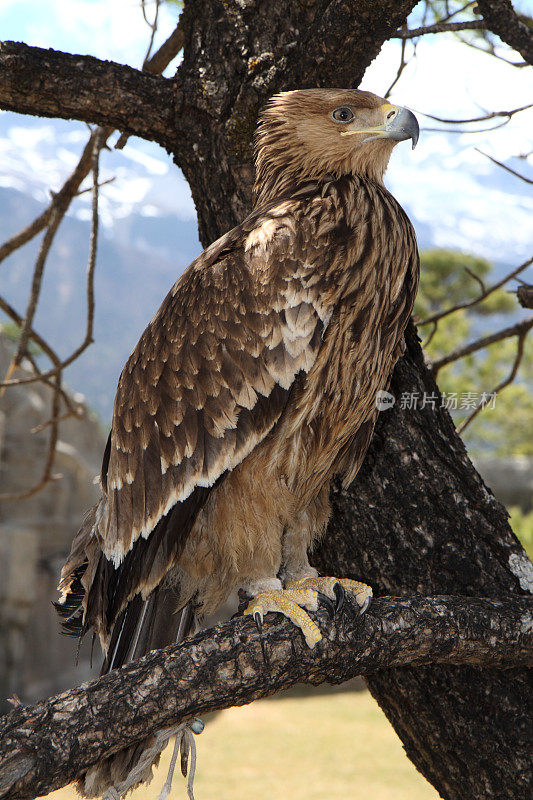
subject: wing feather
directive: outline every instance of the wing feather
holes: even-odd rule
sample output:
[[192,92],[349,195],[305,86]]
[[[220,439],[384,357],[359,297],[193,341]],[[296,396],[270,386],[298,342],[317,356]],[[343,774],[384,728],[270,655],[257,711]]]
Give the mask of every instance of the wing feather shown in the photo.
[[[324,327],[323,305],[315,288],[309,288],[308,270],[301,271],[306,281],[295,281],[295,264],[299,263],[295,237],[280,218],[271,229],[272,247],[261,245],[260,259],[254,247],[244,248],[245,232],[236,229],[221,251],[211,247],[186,272],[174,286],[140,340],[121,374],[115,404],[107,476],[108,494],[98,533],[104,555],[118,566],[140,537],[147,537],[175,504],[185,501],[197,487],[210,487],[228,470],[235,468],[267,434],[280,417],[297,373],[308,371],[316,359]],[[276,245],[275,230],[282,232]]]

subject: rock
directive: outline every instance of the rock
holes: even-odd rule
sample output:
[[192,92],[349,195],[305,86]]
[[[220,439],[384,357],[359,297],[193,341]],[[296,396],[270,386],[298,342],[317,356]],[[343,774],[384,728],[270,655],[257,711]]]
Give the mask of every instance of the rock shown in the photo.
[[496,498],[502,502],[506,507],[519,506],[525,514],[533,509],[533,458],[524,456],[517,456],[510,458],[480,458],[474,460],[475,465],[487,485],[492,491]]

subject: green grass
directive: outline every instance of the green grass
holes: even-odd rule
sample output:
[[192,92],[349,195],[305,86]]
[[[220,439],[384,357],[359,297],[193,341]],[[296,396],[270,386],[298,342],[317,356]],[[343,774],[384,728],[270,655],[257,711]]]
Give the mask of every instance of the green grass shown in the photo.
[[533,511],[525,513],[517,506],[509,508],[510,520],[509,520],[511,527],[521,542],[529,558],[533,560]]
[[[252,797],[256,800],[437,800],[439,796],[408,760],[395,733],[367,691],[349,692],[330,691],[301,697],[292,694],[225,711],[207,720],[205,731],[197,738],[198,764],[195,785],[196,800],[229,800]],[[165,778],[171,751],[169,746],[151,785],[129,795],[130,800],[156,800]],[[178,766],[169,800],[186,800],[185,786]],[[67,787],[48,796],[52,800],[75,800],[78,796],[73,788]]]

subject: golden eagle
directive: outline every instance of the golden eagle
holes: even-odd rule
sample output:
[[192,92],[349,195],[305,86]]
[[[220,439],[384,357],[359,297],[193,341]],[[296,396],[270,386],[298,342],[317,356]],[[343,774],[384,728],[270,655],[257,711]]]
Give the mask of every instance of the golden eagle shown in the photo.
[[[221,606],[235,587],[251,598],[247,611],[259,622],[267,611],[282,611],[300,627],[311,648],[322,634],[305,609],[316,610],[319,593],[340,604],[343,590],[352,591],[362,608],[369,602],[370,587],[347,579],[319,578],[307,555],[325,531],[330,513],[328,496],[331,477],[341,475],[346,485],[354,479],[370,442],[377,415],[376,394],[388,386],[391,372],[404,347],[404,334],[417,290],[419,262],[414,231],[404,211],[382,183],[392,149],[398,141],[419,138],[414,114],[364,90],[311,89],[280,93],[271,99],[261,115],[256,137],[256,175],[253,210],[242,223],[207,248],[178,279],[142,336],[121,374],[101,474],[102,495],[77,534],[61,577],[59,609],[68,632],[78,635],[93,627],[106,654],[104,671],[183,638],[195,618],[200,621]],[[90,771],[81,786],[90,797],[119,779],[133,761],[118,754]]]

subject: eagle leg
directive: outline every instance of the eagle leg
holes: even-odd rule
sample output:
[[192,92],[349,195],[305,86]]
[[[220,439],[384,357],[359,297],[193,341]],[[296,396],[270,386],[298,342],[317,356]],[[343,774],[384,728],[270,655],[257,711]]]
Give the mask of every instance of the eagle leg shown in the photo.
[[335,610],[337,613],[342,610],[346,593],[352,594],[360,608],[361,615],[365,612],[370,604],[372,596],[372,591],[371,587],[361,582],[345,578],[338,578],[330,576],[317,576],[288,581],[284,584],[287,590],[295,590],[310,589],[318,592],[330,600],[335,602]]
[[252,615],[259,627],[265,614],[272,612],[281,613],[290,619],[302,632],[309,647],[313,649],[322,636],[318,627],[309,616],[304,609],[311,611],[317,611],[319,603],[318,592],[311,588],[303,587],[294,588],[267,590],[256,595],[245,610],[244,615]]

